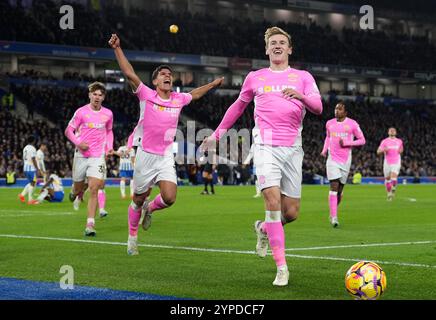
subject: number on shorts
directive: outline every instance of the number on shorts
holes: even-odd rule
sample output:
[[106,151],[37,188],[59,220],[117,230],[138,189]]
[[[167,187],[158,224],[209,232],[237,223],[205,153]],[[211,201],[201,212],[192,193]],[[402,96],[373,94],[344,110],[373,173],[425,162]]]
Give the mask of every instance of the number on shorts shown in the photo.
[[99,170],[99,173],[104,173],[106,168],[105,169],[105,165],[100,165],[98,166],[99,168],[98,172]]

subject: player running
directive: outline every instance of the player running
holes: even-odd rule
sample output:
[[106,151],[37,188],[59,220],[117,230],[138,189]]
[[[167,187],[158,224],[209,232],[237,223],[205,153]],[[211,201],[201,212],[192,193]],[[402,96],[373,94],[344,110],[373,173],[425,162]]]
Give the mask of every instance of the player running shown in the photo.
[[216,145],[216,140],[220,139],[242,114],[250,102],[254,99],[255,108],[254,110],[255,126],[253,130],[253,137],[255,145],[253,159],[265,203],[265,221],[256,221],[254,226],[257,236],[256,253],[265,258],[269,242],[277,268],[277,273],[272,285],[279,286],[284,286],[288,284],[289,274],[285,256],[285,237],[283,225],[291,222],[298,218],[300,206],[302,175],[302,166],[303,154],[301,133],[303,128],[302,123],[307,110],[318,115],[322,113],[322,106],[321,97],[314,79],[310,73],[306,71],[294,69],[289,66],[289,57],[292,53],[291,35],[276,26],[266,30],[264,38],[266,53],[269,57],[270,67],[250,72],[245,79],[238,99],[229,107],[220,124],[213,134],[203,142],[203,148],[207,149]]
[[102,106],[106,92],[106,88],[102,83],[94,82],[88,86],[90,103],[76,110],[65,131],[65,135],[76,147],[73,164],[73,186],[71,198],[83,195],[86,177],[88,180],[88,186],[90,195],[88,202],[88,216],[85,231],[85,236],[96,236],[95,223],[95,217],[97,208],[98,196],[98,191],[104,188],[104,182],[106,178],[106,168],[105,155],[109,155],[113,153],[113,134],[112,130],[113,122],[113,116],[112,111]]
[[28,195],[28,204],[31,204],[33,199],[33,193],[39,173],[38,167],[36,159],[36,154],[37,152],[34,146],[36,140],[34,136],[29,136],[27,139],[27,144],[23,150],[23,165],[24,163],[23,171],[28,181],[22,192],[18,196],[22,203],[25,203],[25,196]]
[[333,227],[338,227],[339,225],[337,214],[338,214],[338,206],[341,201],[344,187],[347,181],[350,170],[352,158],[352,147],[364,145],[366,141],[358,123],[354,120],[347,117],[347,112],[345,104],[341,102],[335,106],[335,118],[326,122],[326,136],[323,149],[321,155],[325,158],[328,150],[328,156],[326,165],[327,177],[330,182],[329,200],[330,216],[330,221]]
[[[152,82],[156,89],[154,90],[146,86],[137,75],[121,49],[120,40],[116,34],[112,34],[108,44],[114,49],[116,58],[121,70],[128,80],[130,85],[139,99],[142,113],[140,119],[142,130],[141,142],[137,149],[134,171],[135,192],[131,203],[128,209],[129,233],[127,253],[132,256],[138,254],[137,239],[137,233],[142,207],[144,207],[144,215],[142,225],[146,231],[150,226],[152,213],[157,210],[162,210],[172,205],[176,201],[177,185],[174,156],[172,152],[172,147],[177,128],[178,120],[182,108],[193,100],[199,99],[210,90],[222,84],[223,78],[217,79],[211,83],[195,89],[188,93],[179,93],[172,91],[172,72],[170,66],[162,65],[156,68],[152,75]],[[145,200],[154,184],[158,185],[160,192],[151,202]]]
[[133,171],[135,159],[135,151],[131,146],[130,149],[127,145],[122,145],[118,150],[113,153],[119,157],[120,157],[119,170],[119,174],[121,179],[120,182],[120,190],[122,199],[126,199],[126,181],[130,179],[130,195],[132,199],[134,191],[133,176]]
[[383,170],[385,179],[385,183],[387,194],[387,200],[391,202],[396,192],[397,182],[398,177],[401,167],[401,155],[403,151],[403,144],[402,140],[396,137],[397,133],[396,129],[392,127],[388,129],[388,138],[385,138],[380,144],[377,151],[377,155],[381,155],[384,154],[384,159]]

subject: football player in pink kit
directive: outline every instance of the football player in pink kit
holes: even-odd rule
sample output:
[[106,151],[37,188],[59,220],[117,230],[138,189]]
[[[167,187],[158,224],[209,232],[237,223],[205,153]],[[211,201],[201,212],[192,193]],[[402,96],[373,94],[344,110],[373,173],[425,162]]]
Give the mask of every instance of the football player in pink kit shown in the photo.
[[401,155],[403,151],[403,144],[402,140],[396,137],[397,133],[395,128],[392,127],[388,129],[388,137],[383,140],[378,148],[377,153],[379,155],[385,154],[384,161],[383,170],[385,179],[385,183],[387,194],[387,200],[391,201],[395,193],[396,189],[398,176],[401,168]]
[[329,200],[330,216],[330,221],[334,228],[339,226],[337,214],[338,212],[338,206],[341,201],[343,190],[348,178],[352,159],[352,147],[365,145],[366,140],[357,122],[347,117],[346,107],[344,103],[338,103],[335,107],[335,118],[326,122],[326,136],[324,146],[321,155],[325,158],[328,150],[328,157],[326,165],[327,177],[330,182]]
[[89,85],[89,95],[90,103],[76,110],[65,131],[65,134],[68,138],[76,147],[73,165],[73,179],[72,198],[74,198],[84,193],[85,181],[87,177],[90,196],[88,202],[88,216],[85,231],[86,236],[96,236],[95,223],[95,218],[97,207],[99,190],[104,189],[104,182],[106,178],[106,167],[105,156],[113,153],[113,116],[112,111],[102,106],[105,96],[106,90],[104,84],[96,82]]
[[254,225],[257,236],[256,253],[262,257],[266,256],[269,242],[277,268],[277,273],[272,285],[283,286],[288,285],[289,273],[285,256],[285,237],[283,225],[293,221],[298,217],[300,206],[302,175],[302,162],[304,153],[302,147],[302,123],[307,110],[318,115],[322,113],[322,104],[320,94],[315,81],[311,74],[306,71],[289,68],[289,57],[292,53],[291,35],[276,26],[266,30],[265,35],[266,54],[270,61],[270,67],[250,72],[245,79],[238,99],[229,107],[220,124],[213,134],[204,141],[202,149],[211,149],[215,147],[216,143],[241,115],[250,102],[254,99],[255,107],[254,111],[255,125],[253,129],[254,149],[253,161],[256,168],[256,173],[264,199],[265,207],[265,221],[257,220]]
[[[211,83],[195,89],[188,93],[178,93],[172,91],[172,72],[170,66],[161,65],[152,73],[152,82],[156,90],[149,88],[142,82],[125,56],[120,46],[120,40],[116,34],[112,34],[108,44],[114,49],[116,58],[121,70],[128,80],[130,85],[140,101],[141,110],[143,113],[140,117],[142,132],[141,141],[137,149],[134,173],[135,192],[128,211],[129,232],[127,254],[132,255],[138,254],[137,241],[137,232],[142,209],[144,213],[142,225],[145,230],[150,228],[152,212],[169,207],[175,202],[177,190],[177,178],[175,170],[175,162],[172,147],[177,128],[178,120],[182,108],[193,100],[199,99],[210,90],[218,86],[223,82],[223,78],[217,79]],[[150,202],[145,200],[150,193],[151,187],[155,184],[159,185],[160,193]]]

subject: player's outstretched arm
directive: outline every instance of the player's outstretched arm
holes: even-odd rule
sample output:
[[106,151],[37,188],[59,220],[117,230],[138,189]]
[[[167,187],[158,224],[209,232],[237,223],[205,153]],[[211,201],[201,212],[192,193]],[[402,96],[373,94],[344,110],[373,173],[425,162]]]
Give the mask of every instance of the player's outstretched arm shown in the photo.
[[220,86],[223,82],[224,81],[224,77],[223,77],[216,79],[212,82],[205,85],[192,90],[190,93],[192,97],[192,100],[197,100],[199,99],[206,94],[210,90]]
[[123,50],[121,49],[119,37],[115,34],[112,34],[110,39],[108,43],[114,50],[116,58],[121,70],[128,80],[133,90],[136,90],[141,82],[140,78],[136,74],[132,66],[125,56]]
[[200,150],[206,151],[209,149],[213,149],[217,140],[218,140],[225,134],[228,129],[230,129],[237,120],[243,113],[249,103],[242,100],[238,97],[238,99],[229,107],[224,116],[221,122],[217,128],[212,135],[205,139],[200,147]]

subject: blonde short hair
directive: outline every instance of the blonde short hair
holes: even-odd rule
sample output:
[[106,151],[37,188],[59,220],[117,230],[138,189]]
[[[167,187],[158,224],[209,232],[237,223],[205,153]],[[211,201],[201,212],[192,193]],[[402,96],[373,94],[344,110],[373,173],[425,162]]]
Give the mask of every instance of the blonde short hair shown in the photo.
[[270,37],[275,35],[280,34],[286,36],[289,42],[289,47],[292,47],[292,42],[291,35],[282,29],[278,27],[274,26],[267,29],[264,36],[266,48],[268,46],[268,42]]
[[94,82],[89,85],[88,86],[89,92],[94,92],[98,90],[102,90],[101,91],[104,96],[106,93],[106,89],[104,84],[100,82]]

